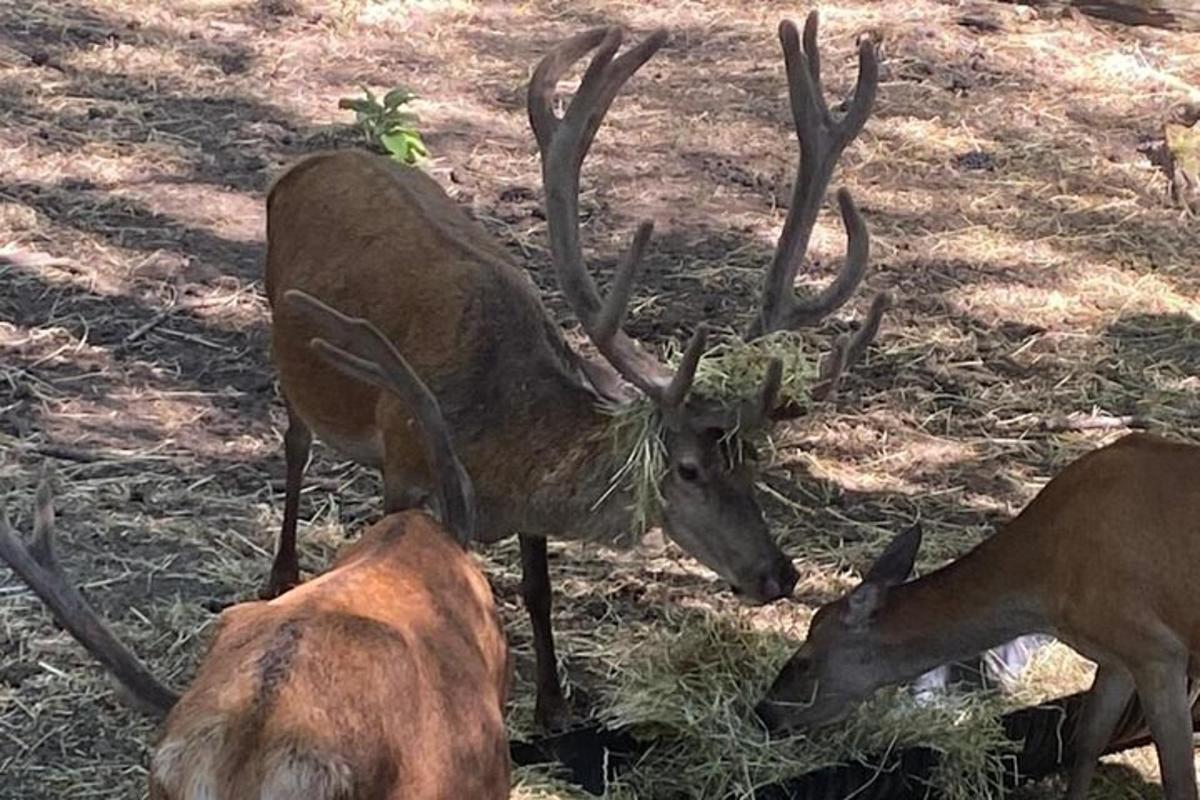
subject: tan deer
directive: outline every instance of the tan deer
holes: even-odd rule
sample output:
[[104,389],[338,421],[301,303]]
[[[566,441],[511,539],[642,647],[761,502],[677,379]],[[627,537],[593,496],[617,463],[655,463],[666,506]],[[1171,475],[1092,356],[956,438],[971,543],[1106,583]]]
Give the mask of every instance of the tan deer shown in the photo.
[[879,687],[908,680],[937,665],[974,654],[1023,634],[1041,632],[1056,636],[1099,665],[1076,739],[1067,798],[1084,799],[1099,757],[1123,709],[1137,692],[1156,744],[1167,800],[1196,800],[1188,676],[1200,674],[1200,608],[1195,579],[1200,568],[1200,448],[1136,433],[1078,459],[1047,485],[1020,515],[963,557],[926,576],[907,582],[921,539],[919,528],[903,533],[892,542],[854,591],[817,611],[805,643],[785,665],[756,711],[771,731],[833,723]]
[[23,545],[0,516],[0,556],[45,601],[58,621],[115,675],[139,706],[165,719],[150,765],[150,800],[439,800],[443,798],[508,798],[510,783],[509,753],[503,718],[509,675],[507,647],[488,584],[465,547],[474,526],[474,497],[433,396],[380,334],[365,321],[349,319],[309,298],[297,298],[298,313],[308,313],[324,337],[313,343],[323,358],[356,378],[397,396],[413,412],[443,510],[444,524],[419,511],[395,512],[371,526],[342,553],[330,571],[271,601],[242,603],[222,612],[211,645],[187,691],[180,696],[161,684],[109,631],[63,572],[54,555],[49,481],[40,487],[32,544]]
[[[430,480],[404,405],[369,384],[351,380],[307,351],[311,322],[278,301],[287,291],[298,288],[346,312],[371,320],[388,336],[435,392],[478,493],[484,538],[520,533],[524,598],[531,617],[537,665],[537,718],[543,725],[562,721],[565,712],[550,623],[551,599],[545,536],[620,542],[636,532],[630,489],[613,481],[622,464],[612,445],[611,408],[644,396],[658,408],[667,458],[660,483],[661,523],[669,536],[748,598],[763,603],[791,594],[797,573],[771,537],[754,492],[754,473],[742,458],[745,433],[770,422],[781,369],[774,364],[756,397],[725,405],[689,391],[707,339],[698,325],[675,371],[624,333],[623,322],[652,226],[641,225],[605,299],[600,296],[581,253],[578,208],[580,168],[606,111],[623,84],[666,42],[666,32],[658,31],[619,57],[620,29],[589,30],[558,45],[537,65],[528,88],[528,111],[542,159],[552,260],[561,289],[603,360],[588,360],[572,350],[542,304],[533,283],[487,232],[456,206],[430,176],[360,150],[322,154],[304,159],[279,178],[268,195],[266,292],[273,308],[272,351],[290,421],[284,438],[287,475],[283,527],[266,594],[282,591],[300,579],[295,542],[300,487],[313,433],[347,457],[382,469],[385,511],[420,504]],[[859,49],[859,79],[845,115],[835,119],[822,94],[814,14],[807,24],[803,51],[794,25],[784,23],[781,33],[801,154],[792,202],[748,337],[817,323],[851,297],[868,264],[868,231],[847,191],[837,195],[849,238],[846,265],[828,288],[812,298],[798,298],[792,288],[837,159],[870,114],[877,81],[876,55],[868,42]],[[880,294],[856,336],[840,338],[826,361],[816,395],[826,395],[875,335],[888,300]],[[595,54],[562,119],[553,111],[557,82],[574,63],[593,50]]]

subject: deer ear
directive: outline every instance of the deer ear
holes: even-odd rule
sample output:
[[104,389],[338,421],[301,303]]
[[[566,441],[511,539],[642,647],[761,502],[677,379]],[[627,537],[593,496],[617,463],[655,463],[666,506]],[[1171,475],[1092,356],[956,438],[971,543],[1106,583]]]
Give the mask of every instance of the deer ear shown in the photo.
[[846,600],[847,604],[842,616],[843,623],[850,628],[862,628],[867,624],[884,602],[887,588],[879,584],[864,582],[847,596]]
[[862,583],[847,596],[847,605],[842,621],[849,627],[864,627],[885,601],[888,588],[905,582],[911,574],[922,537],[922,531],[919,525],[915,525],[906,531],[894,537],[869,570]]
[[882,587],[897,585],[907,580],[911,573],[922,538],[922,529],[918,523],[895,537],[875,562],[865,577],[861,589],[869,584]]

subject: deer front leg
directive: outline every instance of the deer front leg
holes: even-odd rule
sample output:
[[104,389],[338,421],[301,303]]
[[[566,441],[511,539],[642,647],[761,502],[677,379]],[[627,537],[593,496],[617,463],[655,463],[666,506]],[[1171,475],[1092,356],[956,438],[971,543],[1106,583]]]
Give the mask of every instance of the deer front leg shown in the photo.
[[1135,688],[1131,677],[1120,666],[1102,666],[1098,668],[1072,743],[1072,762],[1066,800],[1085,800],[1100,757],[1126,707],[1134,695]]
[[552,592],[548,571],[547,544],[544,538],[519,535],[522,566],[522,595],[531,620],[536,664],[536,692],[535,721],[544,730],[555,730],[564,727],[568,721],[568,713],[559,678],[551,624]]
[[295,412],[290,403],[285,400],[288,417],[288,426],[284,436],[285,468],[285,502],[282,526],[275,556],[268,581],[260,591],[260,597],[271,600],[299,583],[299,567],[296,542],[300,493],[304,474],[311,450],[312,437],[311,431]]
[[1134,673],[1138,694],[1154,740],[1160,766],[1164,797],[1168,800],[1198,800],[1195,770],[1191,712],[1185,658],[1145,665]]

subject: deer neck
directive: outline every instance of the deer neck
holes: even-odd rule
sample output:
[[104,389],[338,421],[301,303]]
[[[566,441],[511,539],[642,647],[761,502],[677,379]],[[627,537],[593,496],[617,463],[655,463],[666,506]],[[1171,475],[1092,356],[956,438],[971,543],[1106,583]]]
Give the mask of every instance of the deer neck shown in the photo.
[[[500,448],[490,448],[492,481],[476,479],[485,518],[480,529],[491,530],[498,538],[517,531],[528,535],[591,541],[626,546],[634,544],[643,532],[637,529],[631,492],[616,478],[622,465],[614,447],[610,415],[591,401],[547,403],[540,408],[537,427],[520,432],[521,439]],[[505,488],[502,492],[488,492],[492,485]]]
[[961,659],[968,658],[1027,633],[1049,632],[1051,628],[1038,597],[1035,559],[1010,557],[1014,549],[1001,531],[962,558],[922,578],[890,589],[872,625],[878,632],[890,683],[913,678],[932,668]]
[[636,526],[633,495],[619,476],[622,462],[614,446],[611,416],[602,409],[593,406],[586,415],[581,414],[569,431],[574,443],[567,453],[559,452],[563,474],[546,476],[536,496],[556,534],[565,538],[590,540],[631,546],[642,533]]

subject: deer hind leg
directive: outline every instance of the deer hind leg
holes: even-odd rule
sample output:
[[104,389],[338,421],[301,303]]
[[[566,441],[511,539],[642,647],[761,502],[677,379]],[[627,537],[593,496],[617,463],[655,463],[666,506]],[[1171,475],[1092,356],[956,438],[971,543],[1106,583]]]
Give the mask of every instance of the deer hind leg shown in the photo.
[[548,569],[547,546],[545,538],[519,535],[522,565],[522,595],[531,620],[536,664],[536,689],[535,722],[545,730],[554,730],[564,727],[568,721],[567,708],[559,677],[551,620],[552,592]]
[[303,478],[311,450],[312,432],[286,400],[288,426],[284,435],[284,446],[286,471],[285,488],[285,502],[282,526],[274,560],[269,577],[259,595],[265,600],[276,597],[299,583],[299,566],[296,542],[300,495]]
[[1072,763],[1066,800],[1085,800],[1100,757],[1126,707],[1134,696],[1135,688],[1132,678],[1123,668],[1113,665],[1103,665],[1098,668],[1072,743]]
[[1161,771],[1164,797],[1168,800],[1197,800],[1197,793],[1191,710],[1186,659],[1146,664],[1134,673],[1138,694],[1155,743]]

